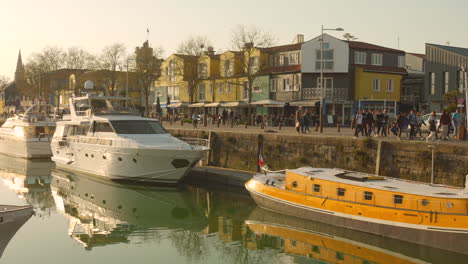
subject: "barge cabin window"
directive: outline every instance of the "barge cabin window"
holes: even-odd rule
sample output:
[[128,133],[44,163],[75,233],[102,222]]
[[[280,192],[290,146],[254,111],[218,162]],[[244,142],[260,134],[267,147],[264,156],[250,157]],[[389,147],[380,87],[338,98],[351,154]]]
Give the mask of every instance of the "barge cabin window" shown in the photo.
[[117,134],[167,134],[167,132],[161,125],[158,121],[136,120],[118,120],[114,121],[110,121],[115,130]]
[[368,191],[364,192],[364,200],[372,200],[373,198],[373,193],[371,192],[366,192]]
[[345,188],[337,188],[337,195],[340,196],[345,196]]
[[401,195],[394,195],[394,203],[397,204],[402,204],[403,202],[403,196]]
[[314,184],[313,188],[314,186],[314,192],[320,192],[321,186],[318,184]]

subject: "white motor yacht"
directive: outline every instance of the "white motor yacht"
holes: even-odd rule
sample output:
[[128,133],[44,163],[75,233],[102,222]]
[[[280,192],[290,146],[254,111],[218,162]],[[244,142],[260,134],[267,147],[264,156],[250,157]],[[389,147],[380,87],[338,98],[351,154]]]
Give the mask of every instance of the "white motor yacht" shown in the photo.
[[66,121],[57,122],[57,127],[51,145],[54,160],[58,168],[95,175],[117,180],[145,181],[172,184],[177,183],[205,154],[208,148],[200,145],[191,145],[169,134],[156,119],[144,118],[130,106],[129,98],[89,95],[70,99],[70,118]]
[[34,158],[50,158],[52,155],[50,147],[50,142],[55,130],[55,125],[56,119],[54,113],[54,106],[47,104],[35,104],[27,109],[24,114],[20,114],[7,119],[4,124],[0,127],[0,153],[12,156],[31,159]]

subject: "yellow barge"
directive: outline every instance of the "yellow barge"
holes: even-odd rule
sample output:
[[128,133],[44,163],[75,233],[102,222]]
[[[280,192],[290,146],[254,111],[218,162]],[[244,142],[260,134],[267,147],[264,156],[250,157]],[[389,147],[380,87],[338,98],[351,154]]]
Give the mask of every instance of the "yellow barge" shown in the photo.
[[269,210],[344,227],[412,242],[464,253],[468,253],[468,185],[465,189],[441,185],[433,185],[374,175],[337,169],[303,167],[292,170],[287,170],[283,173],[258,174],[246,183],[246,188],[259,206]]

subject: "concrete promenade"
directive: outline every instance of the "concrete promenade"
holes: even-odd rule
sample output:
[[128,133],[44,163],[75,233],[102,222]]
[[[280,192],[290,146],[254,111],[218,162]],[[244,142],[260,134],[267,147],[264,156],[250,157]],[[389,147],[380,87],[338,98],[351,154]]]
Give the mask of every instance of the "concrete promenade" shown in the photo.
[[[339,133],[337,127],[324,127],[322,133],[315,131],[315,127],[310,129],[310,132],[302,133],[301,134],[297,133],[294,127],[282,127],[281,130],[276,126],[274,127],[268,126],[264,129],[262,129],[258,126],[248,126],[246,129],[244,125],[240,125],[232,127],[228,124],[219,126],[215,125],[208,125],[205,127],[202,123],[198,125],[197,129],[194,129],[192,124],[188,123],[181,125],[180,122],[174,123],[172,125],[168,122],[164,122],[163,126],[168,129],[198,130],[203,131],[215,131],[249,133],[257,133],[255,134],[264,133],[269,134],[292,135],[323,137],[334,137],[353,138],[354,134],[354,130],[349,127],[341,127]],[[437,143],[448,144],[464,144],[468,145],[468,140],[460,140],[451,138],[447,141],[439,140],[433,141]],[[373,137],[373,138],[386,141],[398,141],[397,137],[392,134],[385,137]],[[404,132],[400,141],[405,141],[409,140]],[[410,141],[419,142],[425,142],[425,139],[417,138]],[[367,137],[359,135],[359,139],[363,139]],[[423,133],[422,136],[427,136],[427,133]]]

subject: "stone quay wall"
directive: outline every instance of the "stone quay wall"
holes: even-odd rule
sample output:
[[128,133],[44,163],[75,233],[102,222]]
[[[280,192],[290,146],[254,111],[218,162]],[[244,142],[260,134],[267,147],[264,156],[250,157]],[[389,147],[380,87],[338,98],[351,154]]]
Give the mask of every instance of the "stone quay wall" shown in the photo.
[[248,171],[258,171],[258,164],[259,150],[263,149],[262,155],[270,170],[292,169],[303,166],[338,168],[399,178],[423,182],[431,182],[432,166],[432,155],[434,152],[434,183],[451,185],[463,187],[465,183],[465,177],[468,173],[468,144],[436,143],[429,144],[425,142],[407,141],[380,140],[372,138],[357,139],[341,137],[290,135],[271,134],[265,133],[260,134],[252,133],[230,132],[175,129],[167,129],[171,134],[178,137],[199,138],[209,139],[211,147],[209,156],[205,162],[206,165]]

